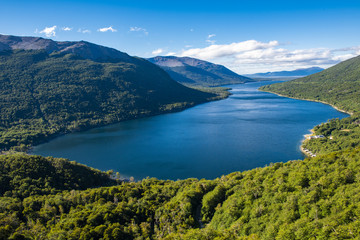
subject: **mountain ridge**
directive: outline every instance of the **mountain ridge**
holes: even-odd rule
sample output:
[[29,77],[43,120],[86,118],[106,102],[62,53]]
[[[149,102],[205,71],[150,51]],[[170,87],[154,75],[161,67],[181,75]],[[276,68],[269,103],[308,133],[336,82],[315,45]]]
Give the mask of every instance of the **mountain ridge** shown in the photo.
[[57,42],[47,39],[32,37],[21,37],[0,35],[0,47],[5,50],[0,52],[0,150],[12,148],[23,150],[59,135],[74,131],[78,131],[127,120],[169,112],[175,112],[202,103],[219,98],[219,95],[189,88],[173,80],[164,70],[144,59],[130,56],[117,50],[82,41],[78,42]]
[[5,35],[0,34],[0,51],[7,50],[16,50],[20,49],[27,50],[44,50],[50,54],[56,52],[60,54],[67,54],[72,53],[76,55],[86,59],[106,61],[107,60],[125,60],[129,61],[132,58],[127,54],[122,52],[115,49],[95,44],[85,41],[67,41],[59,42],[39,37],[24,36],[24,37],[19,36]]
[[205,61],[199,59],[187,57],[165,56],[159,56],[147,59],[151,62],[163,68],[172,78],[180,83],[185,84],[210,87],[223,85],[243,83],[253,81],[253,80],[247,77],[242,76],[232,71],[224,66]]
[[302,77],[316,73],[323,71],[325,69],[318,67],[312,67],[308,68],[303,68],[297,69],[290,71],[283,71],[269,72],[263,73],[247,74],[244,76],[255,77],[270,77],[268,78],[275,77]]

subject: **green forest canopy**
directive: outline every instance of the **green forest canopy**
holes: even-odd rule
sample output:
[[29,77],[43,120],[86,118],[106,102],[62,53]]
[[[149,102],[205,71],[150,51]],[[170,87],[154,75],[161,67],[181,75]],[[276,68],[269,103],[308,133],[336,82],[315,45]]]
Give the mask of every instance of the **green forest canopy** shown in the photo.
[[73,131],[77,131],[130,119],[180,110],[218,97],[218,95],[188,88],[172,80],[167,73],[155,65],[143,59],[129,57],[130,60],[117,60],[101,62],[81,58],[71,54],[48,53],[42,50],[15,50],[0,52],[0,150],[16,146],[18,150],[23,150],[30,146],[46,140],[57,135]]
[[[355,113],[350,117],[342,120],[332,120],[315,128],[315,133],[324,133],[326,140],[312,143],[321,154],[316,157],[284,163],[275,163],[265,167],[243,172],[237,172],[212,180],[189,179],[176,181],[147,179],[137,182],[118,182],[112,179],[105,173],[63,159],[47,158],[22,154],[0,156],[1,171],[0,214],[0,239],[248,239],[351,239],[360,237],[360,149],[357,137],[359,133],[358,100],[356,96],[356,86],[349,79],[339,86],[330,82],[319,88],[316,97],[306,93],[303,89],[321,86],[321,81],[313,75],[307,78],[268,87],[263,90],[272,91],[288,91],[296,97],[324,101],[328,98],[330,103]],[[350,63],[348,68],[334,66],[339,71],[346,71],[348,76],[356,76],[358,57],[344,63]],[[336,82],[341,73],[335,73],[332,79]],[[324,86],[332,84],[332,92]],[[302,91],[302,95],[296,95],[295,91]],[[8,116],[16,116],[10,111]],[[312,78],[313,82],[303,81]],[[26,83],[22,89],[26,92]],[[84,181],[93,178],[93,182]]]
[[[20,198],[22,188],[12,184],[5,195],[0,198],[0,239],[66,239],[285,239],[346,239],[360,236],[360,149],[356,148],[309,159],[272,164],[266,167],[243,172],[236,172],[214,180],[204,180],[190,179],[174,181],[147,179],[132,183],[123,183],[117,186],[96,188],[84,190],[69,190],[74,186],[68,186],[65,191],[57,192],[65,186],[58,187],[50,184],[47,189],[53,194],[45,195],[38,191],[30,191],[30,197]],[[6,162],[11,165],[14,161],[18,167],[10,170],[3,170],[2,175],[19,176],[17,182],[22,181],[36,186],[37,182],[48,178],[44,171],[36,176],[31,173],[44,166],[31,168],[24,176],[22,164],[36,163],[43,161],[51,163],[48,167],[64,160],[23,155],[0,156],[0,163]],[[85,170],[73,177],[69,177],[64,183],[79,178],[78,184],[82,185],[81,178],[89,174],[102,175],[90,170]],[[62,167],[73,163],[61,165],[52,175],[54,179],[61,178],[65,172],[69,173],[68,167],[61,171]],[[110,184],[103,179],[103,184]]]

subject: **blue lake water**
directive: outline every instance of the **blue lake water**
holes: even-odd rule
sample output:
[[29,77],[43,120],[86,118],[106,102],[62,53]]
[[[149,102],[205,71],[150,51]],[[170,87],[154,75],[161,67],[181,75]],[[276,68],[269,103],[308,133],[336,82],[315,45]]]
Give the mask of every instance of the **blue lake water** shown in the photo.
[[63,157],[103,170],[112,169],[119,172],[123,177],[133,177],[140,179],[148,176],[163,179],[182,179],[191,177],[212,179],[236,171],[241,171],[264,166],[272,162],[284,162],[289,160],[304,159],[299,149],[304,134],[308,133],[311,128],[332,118],[342,118],[348,116],[324,104],[287,98],[268,93],[257,91],[258,87],[269,83],[259,82],[231,86],[233,95],[224,100],[199,105],[181,112],[128,121],[105,127],[94,129],[84,132],[69,134],[55,139],[47,143],[34,147],[32,153],[47,156]]

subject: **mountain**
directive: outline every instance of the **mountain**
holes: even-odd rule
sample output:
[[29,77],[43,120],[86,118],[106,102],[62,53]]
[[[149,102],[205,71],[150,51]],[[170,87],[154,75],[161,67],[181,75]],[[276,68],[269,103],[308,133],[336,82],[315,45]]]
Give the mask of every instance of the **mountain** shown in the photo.
[[282,71],[274,72],[258,73],[246,75],[245,76],[256,78],[265,78],[284,77],[302,77],[306,76],[323,71],[325,69],[318,67],[309,67],[311,68],[306,68],[298,69],[291,71]]
[[81,130],[126,120],[168,112],[177,111],[204,102],[217,97],[217,95],[188,88],[174,81],[164,70],[144,59],[133,57],[113,49],[85,42],[56,42],[48,39],[28,37],[17,37],[0,35],[0,43],[3,49],[0,53],[0,150],[21,145],[21,149],[68,132]]
[[235,84],[253,81],[252,79],[239,75],[225,67],[224,66],[197,59],[188,57],[162,56],[158,56],[156,57],[147,59],[151,62],[158,65],[162,68],[175,80],[180,83],[190,85],[211,87],[216,86],[231,84]]
[[15,50],[19,49],[26,50],[45,50],[48,54],[55,52],[59,54],[64,54],[73,53],[82,58],[100,61],[107,61],[116,60],[131,61],[132,58],[127,54],[114,49],[98,45],[84,41],[76,42],[57,42],[50,39],[46,39],[38,37],[22,37],[7,35],[0,35],[0,50]]
[[350,148],[355,148],[360,146],[360,56],[359,56],[340,63],[321,72],[302,78],[290,81],[264,86],[259,90],[280,94],[287,97],[323,102],[331,105],[338,109],[343,110],[352,114],[351,116],[340,120],[336,119],[329,120],[327,123],[321,124],[313,129],[315,135],[323,135],[325,138],[307,140],[302,144],[304,148],[317,155],[329,153],[344,150]]
[[359,95],[360,89],[360,56],[359,56],[340,63],[334,66],[320,72],[306,77],[287,82],[264,86],[261,90],[269,91],[296,98],[323,101],[333,105],[343,110],[353,112],[360,112],[360,99]]

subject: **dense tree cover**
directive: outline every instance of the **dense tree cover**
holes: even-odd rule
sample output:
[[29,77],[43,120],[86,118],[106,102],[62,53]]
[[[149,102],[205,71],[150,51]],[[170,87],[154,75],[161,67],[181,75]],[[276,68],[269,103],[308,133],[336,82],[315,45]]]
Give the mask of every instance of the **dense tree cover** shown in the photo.
[[355,113],[360,111],[360,56],[356,57],[340,63],[332,67],[318,73],[291,81],[264,86],[260,90],[277,93],[289,97],[318,101],[322,101],[330,104],[342,110]]
[[290,97],[325,102],[348,112],[353,113],[351,117],[340,120],[336,119],[331,120],[327,123],[315,127],[314,131],[316,135],[324,135],[325,138],[306,140],[303,145],[304,148],[308,149],[315,154],[322,154],[356,147],[360,145],[360,56],[359,56],[338,64],[321,72],[302,78],[291,81],[264,86],[259,89],[275,93]]
[[188,88],[174,81],[160,68],[143,59],[129,57],[129,60],[104,61],[98,62],[88,59],[83,59],[72,54],[47,53],[41,50],[16,50],[0,52],[0,149],[8,148],[14,146],[21,150],[29,146],[66,132],[75,131],[117,122],[128,119],[175,111],[216,98],[216,94]]
[[357,113],[352,116],[341,120],[337,119],[332,119],[327,122],[314,127],[314,135],[321,135],[326,136],[323,138],[304,140],[303,147],[310,150],[312,153],[319,154],[330,153],[332,152],[360,146],[360,117]]
[[[65,191],[50,195],[32,195],[26,198],[0,197],[0,239],[211,239],[348,239],[360,237],[360,149],[356,148],[329,154],[309,159],[272,164],[266,167],[243,172],[236,172],[214,180],[203,180],[191,179],[172,181],[149,179],[131,183],[127,182],[117,186],[80,190]],[[22,158],[39,158],[22,154]],[[48,159],[49,162],[57,159]]]
[[[274,163],[267,167],[233,173],[214,180],[203,180],[191,179],[172,181],[145,179],[138,182],[118,182],[109,178],[108,174],[63,159],[47,158],[22,154],[0,156],[0,239],[224,239],[356,239],[360,237],[360,133],[359,100],[356,95],[359,57],[345,62],[347,67],[336,66],[341,73],[325,70],[325,75],[333,74],[332,81],[320,80],[303,82],[306,78],[274,86],[292,97],[326,101],[348,111],[354,112],[353,116],[341,120],[335,119],[314,128],[315,134],[322,134],[326,138],[307,141],[304,145],[317,153],[322,153],[316,157],[284,163]],[[78,58],[73,55],[48,54],[42,51],[16,51],[4,53],[0,56],[0,72],[1,136],[2,146],[33,143],[55,134],[113,122],[124,119],[158,113],[205,101],[211,94],[202,93],[190,103],[183,98],[188,90],[169,92],[174,83],[158,84],[152,80],[164,76],[161,70],[147,71],[153,67],[149,63],[97,62]],[[311,95],[313,88],[318,88],[317,97]],[[160,88],[157,96],[154,85]],[[273,91],[271,87],[264,87],[268,91]]]
[[24,154],[18,153],[19,154],[0,155],[0,196],[10,197],[23,198],[33,195],[53,194],[65,190],[74,190],[72,189],[82,190],[94,187],[116,185],[117,181],[110,178],[109,174],[88,167],[84,165],[73,162],[63,159],[50,157],[30,156]]

